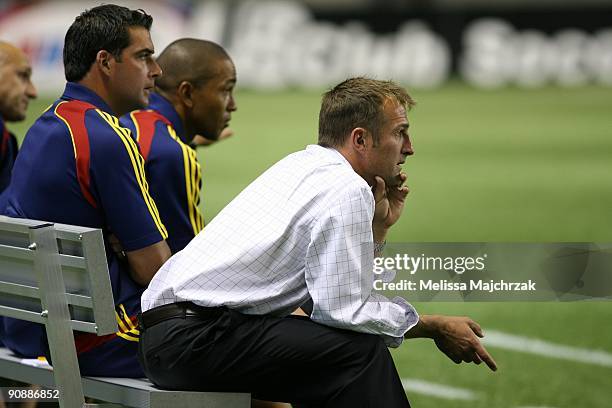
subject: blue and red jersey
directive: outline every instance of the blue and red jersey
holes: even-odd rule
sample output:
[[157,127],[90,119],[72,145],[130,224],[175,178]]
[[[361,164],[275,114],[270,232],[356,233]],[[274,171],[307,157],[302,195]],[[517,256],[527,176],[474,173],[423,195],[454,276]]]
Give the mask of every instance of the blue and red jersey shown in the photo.
[[204,228],[203,218],[199,209],[201,182],[201,168],[198,162],[195,149],[189,146],[180,117],[170,102],[159,94],[151,93],[149,109],[136,111],[122,117],[121,122],[125,127],[130,128],[139,145],[145,161],[145,170],[151,194],[157,204],[162,220],[168,231],[167,242],[173,254],[181,250]]
[[[27,133],[16,161],[7,195],[6,215],[103,229],[105,237],[113,233],[126,251],[139,250],[167,238],[167,232],[162,222],[156,205],[149,193],[144,171],[144,161],[128,129],[123,128],[106,103],[96,93],[81,85],[69,82],[63,95],[41,115]],[[127,263],[116,256],[106,241],[108,265],[120,330],[114,335],[103,337],[86,334],[75,335],[75,339],[82,373],[86,375],[143,376],[136,357],[138,330],[135,316],[140,310],[140,298],[144,288],[131,279]],[[5,344],[24,356],[37,356],[45,352],[44,330],[32,329],[33,324],[6,319],[5,324],[6,333]]]

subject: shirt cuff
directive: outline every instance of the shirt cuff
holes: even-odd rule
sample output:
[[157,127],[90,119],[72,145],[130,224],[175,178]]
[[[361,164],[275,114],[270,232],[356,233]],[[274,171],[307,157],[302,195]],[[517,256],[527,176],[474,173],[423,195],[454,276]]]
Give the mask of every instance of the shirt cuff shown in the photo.
[[386,345],[391,348],[395,348],[399,347],[402,343],[404,339],[404,334],[418,323],[419,319],[418,313],[414,307],[411,304],[401,297],[398,296],[391,299],[391,302],[399,306],[403,309],[405,315],[405,319],[404,323],[400,325],[399,330],[402,334],[400,337],[396,337],[383,335],[383,339]]

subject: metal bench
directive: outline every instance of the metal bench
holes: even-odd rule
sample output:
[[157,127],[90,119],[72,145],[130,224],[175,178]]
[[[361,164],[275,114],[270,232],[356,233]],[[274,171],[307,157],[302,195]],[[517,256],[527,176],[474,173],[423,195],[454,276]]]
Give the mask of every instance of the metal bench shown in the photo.
[[[73,330],[104,335],[117,332],[113,299],[101,230],[25,219],[16,219],[0,216],[0,315],[42,324],[46,327],[53,369],[28,365],[5,348],[0,348],[0,377],[59,389],[59,405],[64,408],[100,406],[155,407],[180,407],[241,408],[250,407],[250,394],[230,393],[171,391],[158,389],[146,379],[81,377],[73,336]],[[86,404],[84,396],[106,401],[112,404]]]

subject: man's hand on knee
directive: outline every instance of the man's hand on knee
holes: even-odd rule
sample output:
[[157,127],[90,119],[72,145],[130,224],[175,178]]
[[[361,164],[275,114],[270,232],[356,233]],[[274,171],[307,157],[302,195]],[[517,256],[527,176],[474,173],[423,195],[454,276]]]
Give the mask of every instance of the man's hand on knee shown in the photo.
[[497,367],[496,363],[478,339],[484,337],[479,325],[471,319],[467,317],[446,316],[438,315],[422,315],[417,325],[406,333],[406,338],[427,337],[433,339],[439,349],[453,361],[458,364],[463,362],[479,364],[484,361],[491,370],[496,371]]

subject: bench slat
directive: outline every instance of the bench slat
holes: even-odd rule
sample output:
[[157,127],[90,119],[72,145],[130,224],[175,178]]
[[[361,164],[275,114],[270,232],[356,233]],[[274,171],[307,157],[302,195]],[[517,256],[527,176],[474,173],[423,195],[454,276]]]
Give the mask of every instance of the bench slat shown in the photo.
[[[6,231],[28,235],[29,228],[49,223],[45,221],[7,217],[7,216],[0,215],[0,231]],[[77,242],[81,240],[81,234],[90,231],[97,231],[93,228],[63,224],[59,223],[54,223],[54,228],[58,239],[63,240],[73,241]]]
[[20,284],[8,282],[0,281],[0,293],[9,294],[37,299],[40,299],[39,289],[36,287]]
[[[36,299],[40,299],[39,289],[32,286],[14,283],[0,281],[0,293],[12,294],[14,295]],[[91,309],[93,304],[91,297],[74,294],[66,294],[68,303],[75,306]]]
[[[40,312],[30,311],[8,306],[0,305],[0,316],[3,316],[36,323],[45,324],[46,322],[46,318],[42,317]],[[98,333],[97,325],[93,322],[89,322],[74,320],[70,320],[70,325],[72,330],[90,333]]]
[[[26,248],[22,248],[16,247],[0,244],[0,256],[5,256],[29,261],[33,262],[33,256],[32,251]],[[70,267],[78,269],[85,269],[85,260],[81,257],[76,256],[72,255],[60,254],[59,257],[61,266]]]
[[16,319],[23,320],[35,323],[45,324],[46,320],[41,316],[40,312],[30,311],[3,305],[0,305],[0,315],[3,316]]

